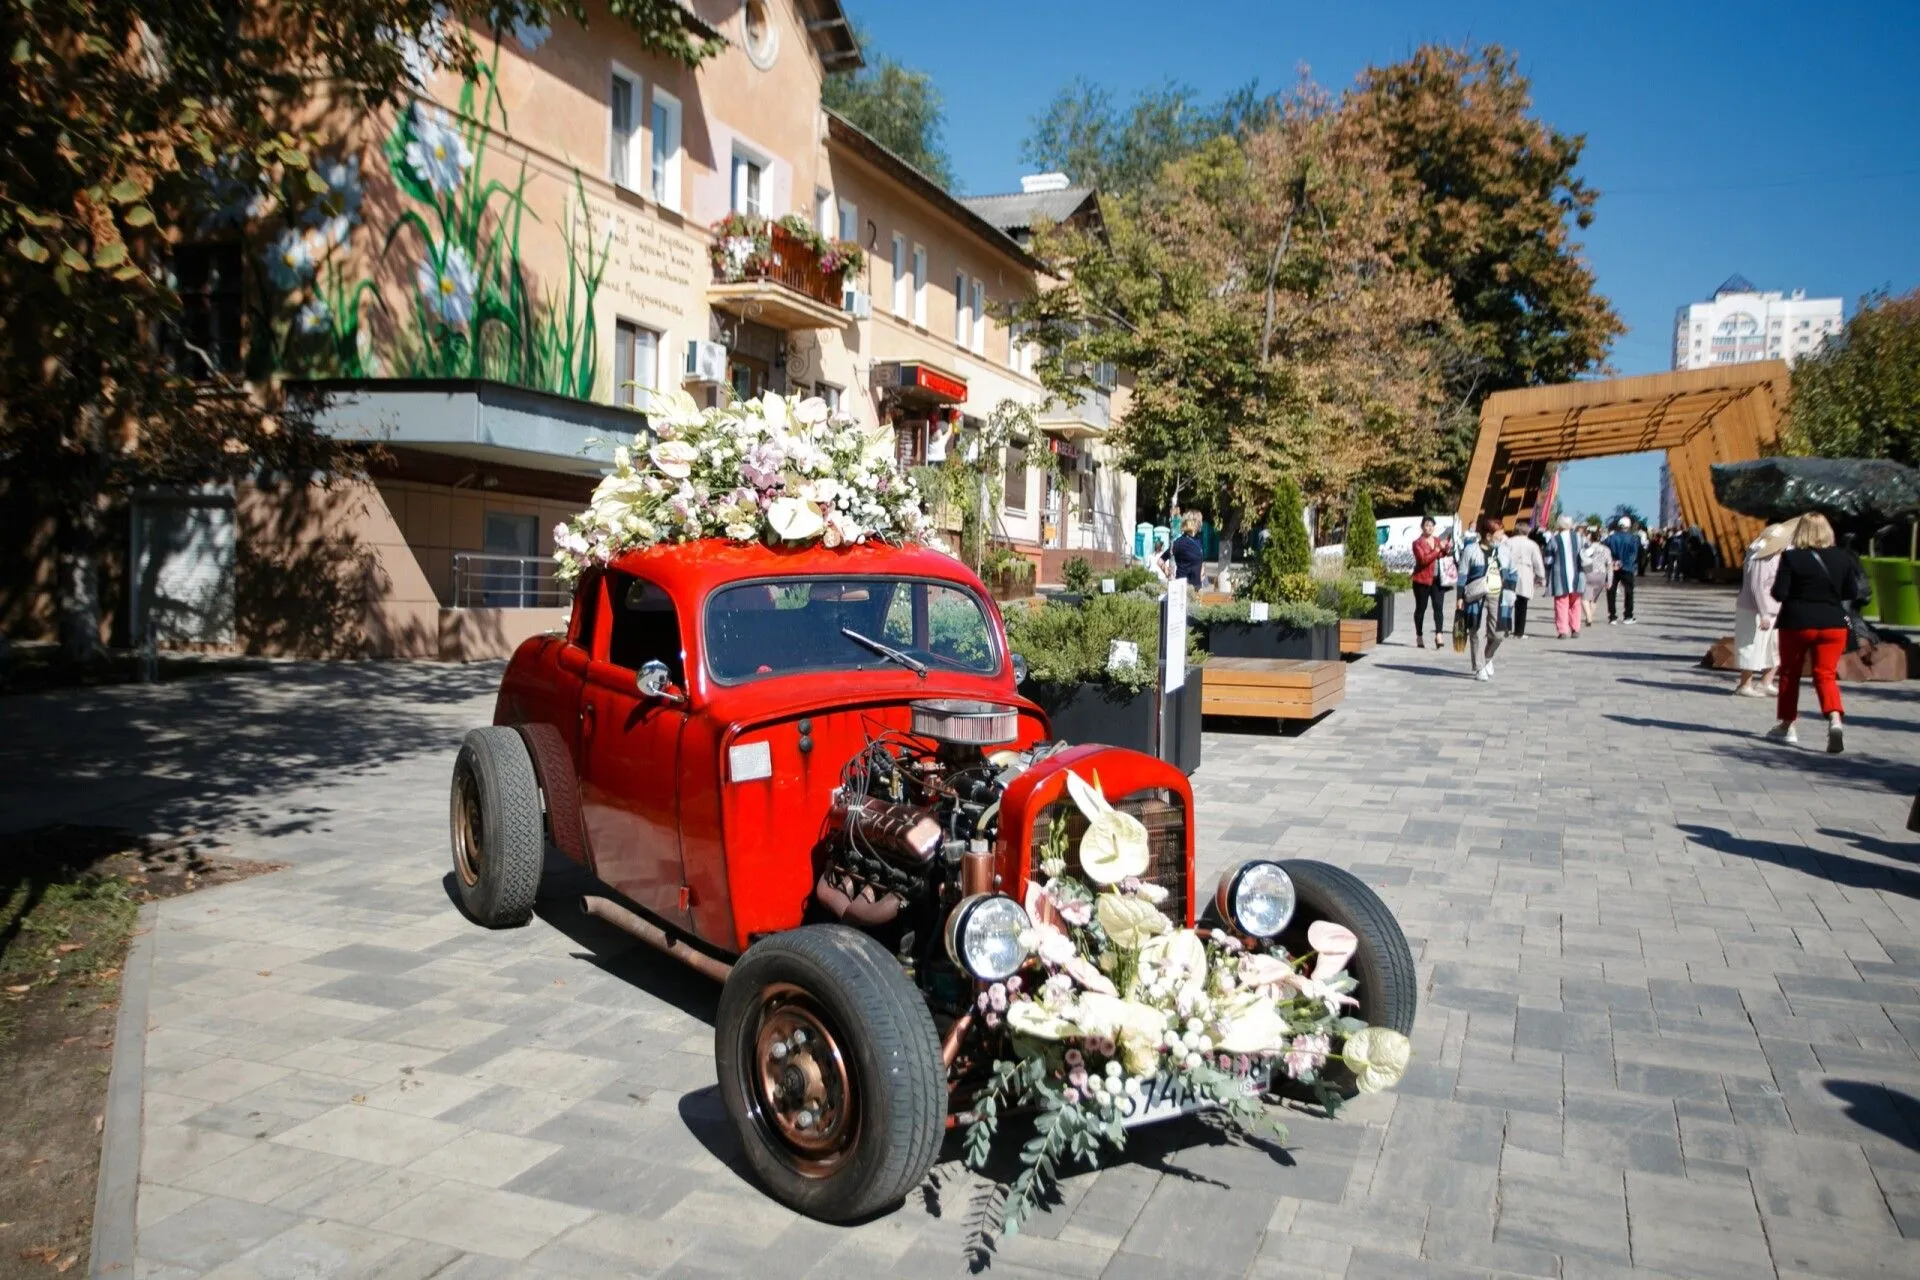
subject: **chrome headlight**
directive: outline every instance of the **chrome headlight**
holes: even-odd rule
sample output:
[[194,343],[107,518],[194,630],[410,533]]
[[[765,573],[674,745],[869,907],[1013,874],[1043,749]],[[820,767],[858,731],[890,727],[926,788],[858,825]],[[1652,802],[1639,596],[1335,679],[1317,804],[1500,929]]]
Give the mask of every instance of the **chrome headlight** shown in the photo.
[[1004,894],[978,894],[964,899],[949,915],[945,931],[947,950],[953,962],[977,981],[1000,982],[1016,973],[1028,958],[1029,952],[1020,937],[1031,928],[1031,922],[1022,905]]
[[1221,879],[1216,895],[1216,906],[1220,916],[1241,933],[1254,938],[1269,939],[1279,934],[1292,918],[1296,905],[1296,892],[1290,877],[1278,863],[1261,860],[1250,860],[1233,867]]

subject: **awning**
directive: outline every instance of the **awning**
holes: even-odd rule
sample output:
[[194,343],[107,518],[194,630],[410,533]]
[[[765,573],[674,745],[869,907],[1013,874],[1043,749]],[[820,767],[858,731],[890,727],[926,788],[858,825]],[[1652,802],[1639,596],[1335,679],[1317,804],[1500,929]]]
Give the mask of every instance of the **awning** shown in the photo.
[[908,362],[888,362],[877,365],[874,374],[874,385],[889,391],[893,397],[902,402],[936,405],[950,405],[962,403],[969,397],[966,379],[921,361]]

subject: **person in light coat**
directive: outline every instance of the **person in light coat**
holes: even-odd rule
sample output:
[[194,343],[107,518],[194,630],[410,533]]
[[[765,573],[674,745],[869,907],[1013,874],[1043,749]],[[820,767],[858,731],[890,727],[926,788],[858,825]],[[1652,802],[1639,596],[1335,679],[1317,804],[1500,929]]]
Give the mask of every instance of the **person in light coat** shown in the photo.
[[1525,639],[1529,599],[1545,592],[1547,584],[1545,559],[1540,546],[1532,537],[1531,522],[1524,517],[1516,522],[1515,535],[1503,544],[1506,567],[1515,574],[1512,639]]
[[1594,625],[1596,611],[1612,580],[1614,565],[1612,554],[1596,527],[1587,527],[1581,532],[1585,545],[1581,555],[1585,580],[1581,606],[1586,626]]
[[1749,546],[1743,568],[1741,588],[1736,601],[1734,661],[1741,674],[1732,694],[1755,697],[1776,696],[1779,638],[1776,623],[1781,604],[1771,595],[1783,552],[1791,546],[1798,518],[1767,527]]
[[1549,538],[1545,556],[1548,593],[1554,597],[1554,617],[1557,636],[1562,639],[1578,636],[1581,623],[1580,600],[1585,581],[1579,536],[1574,532],[1572,517],[1562,515],[1557,522],[1556,530]]

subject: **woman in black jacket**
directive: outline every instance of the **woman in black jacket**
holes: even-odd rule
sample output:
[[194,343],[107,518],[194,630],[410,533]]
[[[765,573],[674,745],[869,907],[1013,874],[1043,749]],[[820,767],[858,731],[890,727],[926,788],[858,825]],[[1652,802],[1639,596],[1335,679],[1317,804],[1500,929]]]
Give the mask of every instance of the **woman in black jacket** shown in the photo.
[[1771,595],[1782,604],[1777,621],[1780,648],[1778,722],[1766,735],[1777,740],[1795,743],[1800,674],[1807,654],[1812,656],[1812,676],[1821,711],[1828,720],[1828,752],[1843,751],[1842,705],[1836,667],[1849,638],[1848,607],[1865,601],[1871,593],[1864,570],[1851,550],[1836,546],[1833,528],[1824,516],[1812,512],[1800,518],[1791,549],[1783,553]]

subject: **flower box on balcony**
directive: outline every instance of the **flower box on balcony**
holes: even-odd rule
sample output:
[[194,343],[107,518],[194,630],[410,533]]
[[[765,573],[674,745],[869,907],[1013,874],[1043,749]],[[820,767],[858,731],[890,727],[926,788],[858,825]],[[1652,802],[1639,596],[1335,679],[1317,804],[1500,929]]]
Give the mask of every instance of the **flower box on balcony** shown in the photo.
[[832,327],[848,322],[843,306],[843,279],[862,265],[863,257],[857,246],[824,238],[796,215],[775,221],[746,214],[731,214],[714,224],[710,252],[715,282],[708,292],[715,304],[727,308],[730,302],[753,311],[756,317],[786,329]]

